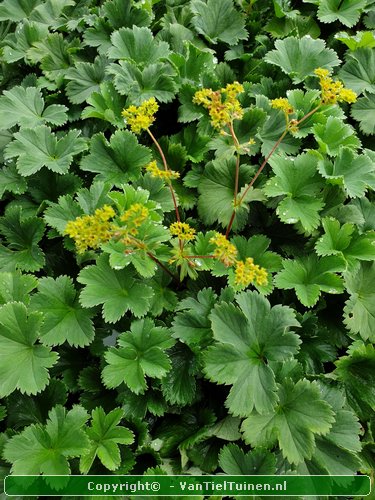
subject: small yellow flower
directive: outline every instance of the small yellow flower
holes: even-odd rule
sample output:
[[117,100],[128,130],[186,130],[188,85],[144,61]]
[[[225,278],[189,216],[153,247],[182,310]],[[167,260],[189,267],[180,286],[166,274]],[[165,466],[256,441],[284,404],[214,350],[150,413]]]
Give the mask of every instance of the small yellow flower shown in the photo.
[[163,170],[158,168],[157,166],[157,162],[156,161],[152,161],[147,165],[145,167],[146,171],[150,172],[152,176],[156,178],[160,178],[167,181],[171,179],[176,179],[180,177],[180,173],[172,170]]
[[88,248],[97,249],[103,243],[107,242],[112,237],[114,225],[109,220],[115,216],[115,210],[110,205],[104,205],[103,207],[96,210],[93,215],[87,215],[78,217],[73,221],[69,221],[66,226],[64,233],[74,239],[78,253],[81,254],[85,252]]
[[155,120],[154,114],[155,115],[159,108],[159,107],[154,97],[151,98],[143,102],[139,107],[132,105],[127,109],[122,111],[122,115],[125,119],[125,123],[129,125],[132,131],[137,134],[141,133],[143,130],[147,130],[152,124]]
[[237,250],[235,246],[227,240],[226,236],[216,232],[216,235],[210,239],[210,243],[213,243],[216,247],[213,254],[215,258],[223,263],[228,267],[232,265],[236,262]]
[[189,224],[181,222],[175,222],[170,225],[169,229],[172,236],[177,236],[180,240],[187,241],[191,241],[195,239],[195,233],[196,233],[195,229],[190,226]]
[[292,105],[289,102],[287,98],[278,98],[272,100],[271,103],[272,108],[281,110],[282,111],[287,115],[294,113],[294,109]]
[[343,83],[338,80],[334,81],[330,76],[330,72],[328,70],[321,68],[317,68],[314,72],[319,78],[319,82],[321,89],[321,100],[322,104],[335,104],[338,102],[345,102],[352,103],[356,101],[357,96],[355,92],[350,89],[345,89]]
[[314,70],[315,75],[322,79],[325,79],[330,73],[331,72],[327,69],[322,68],[318,68]]
[[254,264],[254,258],[248,257],[245,262],[241,261],[235,261],[235,284],[242,286],[247,286],[251,283],[255,281],[259,285],[263,285],[267,284],[268,280],[268,275],[266,270],[258,265]]
[[338,100],[341,101],[349,103],[353,103],[356,102],[357,98],[357,95],[353,90],[344,88],[340,90],[340,91]]
[[211,123],[213,127],[220,130],[225,126],[231,123],[233,119],[241,119],[243,115],[243,110],[237,98],[238,94],[244,91],[243,86],[238,82],[234,82],[219,90],[215,91],[211,89],[203,89],[196,92],[193,98],[194,103],[203,105],[209,112]]

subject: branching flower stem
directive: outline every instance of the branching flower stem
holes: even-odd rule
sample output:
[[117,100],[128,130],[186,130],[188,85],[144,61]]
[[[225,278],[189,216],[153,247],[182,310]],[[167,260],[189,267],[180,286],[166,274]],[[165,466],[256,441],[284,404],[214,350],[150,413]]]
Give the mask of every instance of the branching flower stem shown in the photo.
[[160,268],[170,276],[172,277],[172,279],[179,283],[179,280],[177,276],[173,273],[158,259],[150,252],[147,252],[147,254]]
[[[163,164],[166,171],[170,170],[167,163],[164,153],[159,143],[155,137],[149,129],[146,130],[157,148],[162,159]],[[171,184],[172,183],[168,183],[172,198],[175,210],[176,216],[177,221],[180,222],[181,221],[176,198],[174,190]]]
[[[238,206],[242,203],[246,196],[248,192],[253,185],[268,162],[271,157],[279,146],[289,131],[289,123],[288,126],[284,131],[276,142],[271,150],[265,158],[253,178],[247,186],[239,200],[237,204]],[[322,103],[319,104],[319,105],[304,116],[300,120],[292,122],[295,127],[299,125],[311,116],[321,107]],[[236,210],[233,210],[226,232],[226,238],[228,238],[230,232],[236,215]],[[238,192],[238,186],[237,189]]]
[[[236,157],[235,178],[234,197],[233,204],[235,208],[237,205],[237,201],[239,182],[239,176],[240,158],[240,154],[239,150],[240,146],[238,139],[234,131],[233,122],[229,123],[229,128],[236,150]],[[234,221],[235,215],[235,209],[232,214],[228,228],[226,233],[226,237],[228,237],[230,229]]]
[[[163,165],[165,170],[168,171],[170,170],[167,163],[164,153],[159,143],[155,137],[149,129],[146,130],[157,148],[162,159]],[[172,199],[175,211],[176,217],[177,222],[181,222],[181,220],[177,203],[175,192],[171,183],[170,181],[168,184]],[[179,242],[179,247],[182,252],[184,244],[183,241],[179,238],[178,238]]]

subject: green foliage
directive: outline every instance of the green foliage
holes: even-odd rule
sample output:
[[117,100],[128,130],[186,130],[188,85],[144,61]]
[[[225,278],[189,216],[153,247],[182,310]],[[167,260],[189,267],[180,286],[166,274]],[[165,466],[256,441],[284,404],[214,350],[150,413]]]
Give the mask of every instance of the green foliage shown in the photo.
[[347,86],[359,94],[360,94],[366,91],[370,93],[375,93],[375,56],[374,51],[367,47],[363,47],[353,52],[347,53],[346,61],[339,73],[339,75]]
[[58,105],[52,105],[45,108],[45,104],[40,90],[34,87],[29,87],[25,88],[21,86],[15,86],[9,91],[4,91],[3,95],[0,99],[0,109],[1,115],[0,124],[0,128],[7,129],[12,127],[18,123],[21,127],[33,128],[41,124],[49,123],[57,126],[66,124],[67,119],[66,110],[66,106]]
[[39,312],[29,312],[24,304],[17,302],[9,302],[0,308],[0,354],[1,364],[0,373],[1,377],[0,390],[1,398],[17,389],[26,394],[35,394],[45,388],[48,383],[49,377],[48,369],[56,363],[58,355],[49,348],[37,342],[40,337],[40,330],[43,317]]
[[151,156],[149,150],[145,147],[139,144],[135,136],[128,131],[120,130],[112,135],[108,144],[103,134],[97,134],[91,140],[90,154],[84,157],[81,163],[81,169],[97,173],[99,174],[98,179],[109,182],[115,185],[120,185],[127,181],[135,181],[139,176],[141,172],[141,167],[145,166],[150,160]]
[[295,354],[298,348],[299,340],[295,334],[287,331],[289,327],[300,325],[295,318],[292,310],[286,307],[276,306],[271,309],[268,301],[263,297],[255,292],[246,292],[238,295],[236,299],[240,309],[231,304],[225,304],[215,307],[211,315],[212,326],[215,343],[209,347],[204,357],[205,372],[210,380],[222,384],[233,385],[225,404],[235,416],[246,416],[254,409],[260,413],[266,413],[271,410],[277,401],[275,377],[273,372],[269,365],[269,361],[283,361]]
[[329,117],[325,124],[316,124],[314,127],[314,136],[319,145],[319,149],[321,152],[330,156],[338,156],[340,151],[342,151],[342,147],[353,149],[357,149],[360,145],[360,141],[356,136],[352,127],[344,123],[343,121],[336,117]]
[[106,414],[101,407],[93,409],[91,425],[86,431],[90,441],[90,445],[87,452],[81,455],[80,462],[80,469],[81,473],[85,474],[89,471],[96,456],[97,456],[105,467],[110,470],[115,470],[120,466],[121,460],[118,444],[128,445],[133,443],[134,439],[133,433],[125,427],[118,425],[123,417],[123,411],[118,408]]
[[222,448],[220,454],[219,463],[224,472],[229,475],[245,475],[250,474],[259,475],[274,475],[276,468],[276,459],[273,454],[261,449],[246,453],[235,444],[229,444]]
[[357,23],[361,14],[366,6],[367,2],[366,0],[359,0],[354,3],[349,0],[319,0],[318,17],[323,23],[331,23],[338,20],[347,27],[352,27]]
[[327,49],[323,40],[319,39],[314,40],[309,35],[299,39],[295,37],[290,37],[283,40],[276,40],[275,45],[276,49],[271,51],[266,54],[265,61],[271,64],[279,66],[283,72],[290,76],[294,83],[299,83],[304,80],[307,76],[312,75],[314,70],[319,67],[330,69],[338,65],[340,62],[335,52],[331,49]]
[[79,283],[85,284],[85,288],[81,292],[79,301],[83,307],[88,308],[98,305],[103,304],[102,311],[104,320],[110,323],[116,322],[129,310],[137,317],[145,316],[150,306],[150,300],[153,294],[150,287],[142,283],[139,279],[135,278],[133,273],[128,270],[117,271],[110,267],[107,256],[103,256],[98,259],[97,264],[88,266],[81,271],[77,279]]
[[5,156],[6,159],[17,157],[17,169],[20,174],[24,176],[29,176],[40,170],[44,166],[56,173],[63,174],[67,173],[75,155],[85,150],[86,146],[85,140],[79,137],[81,131],[73,130],[69,131],[65,136],[58,139],[49,127],[43,125],[30,129],[22,129],[14,134],[14,140],[6,147]]
[[305,379],[301,379],[295,385],[292,380],[287,378],[279,388],[279,403],[275,410],[265,415],[254,414],[245,419],[242,425],[245,441],[254,446],[265,446],[270,447],[277,441],[280,446],[283,456],[291,463],[297,464],[312,457],[315,447],[315,435],[324,435],[328,433],[334,421],[334,413],[328,403],[322,399],[316,382],[310,382]]
[[254,0],[0,0],[1,79],[0,116],[0,401],[0,469],[4,474],[285,474],[374,475],[375,271],[375,154],[373,150],[375,77],[374,0],[319,0],[262,2]]
[[194,0],[190,3],[193,14],[193,23],[194,27],[198,33],[204,35],[210,42],[215,43],[222,41],[234,45],[239,41],[246,38],[247,34],[244,21],[241,15],[235,9],[232,0],[209,0],[205,1],[199,0]]
[[[373,281],[375,268],[373,263],[364,263],[345,275],[345,283],[350,296],[345,305],[344,312],[344,322],[351,332],[358,334],[365,340],[370,339],[372,342],[374,338],[375,314],[375,294],[373,290]],[[373,258],[367,260],[375,260]]]
[[300,223],[306,231],[310,232],[318,226],[320,221],[319,213],[322,209],[324,204],[321,194],[322,183],[317,173],[317,157],[306,153],[293,158],[286,158],[274,156],[270,161],[275,177],[269,180],[265,188],[265,193],[269,196],[285,196],[282,201],[278,204],[277,213],[281,221],[288,224]]
[[60,405],[53,408],[45,425],[37,424],[28,426],[19,434],[8,441],[4,449],[4,458],[12,464],[12,473],[37,474],[66,475],[70,473],[69,458],[80,456],[84,453],[88,446],[88,439],[82,427],[88,419],[87,413],[81,406],[75,406],[68,412]]
[[361,131],[365,134],[375,134],[375,94],[370,94],[369,96],[363,97],[359,99],[353,106],[351,111],[351,115],[355,120],[360,122],[360,127]]
[[2,270],[13,270],[16,268],[26,271],[37,271],[44,265],[45,261],[44,253],[38,245],[43,236],[45,230],[45,226],[42,220],[35,216],[25,217],[21,207],[14,206],[7,211],[5,216],[0,219],[0,233],[6,238],[7,246],[0,245],[0,264]]
[[319,161],[318,168],[322,176],[326,178],[332,184],[341,186],[349,197],[363,197],[369,187],[374,189],[375,185],[375,165],[372,158],[364,154],[358,155],[349,148],[340,146],[338,152],[337,156],[333,161],[327,158]]
[[74,287],[72,280],[65,276],[60,276],[55,280],[52,278],[44,278],[39,281],[37,294],[33,296],[31,306],[34,311],[41,311],[44,315],[44,320],[41,330],[41,336],[44,344],[49,345],[59,345],[67,341],[70,345],[82,347],[90,343],[94,337],[94,328],[91,319],[91,311],[83,309],[78,302],[78,294]]
[[315,305],[322,291],[335,294],[344,292],[344,287],[343,280],[335,272],[345,270],[345,260],[341,257],[332,255],[327,257],[318,258],[313,254],[304,258],[300,258],[293,260],[284,260],[282,263],[284,269],[278,273],[275,279],[276,286],[283,289],[294,289],[298,298],[302,304],[308,307]]
[[103,380],[106,386],[111,388],[117,387],[123,382],[128,386],[131,391],[137,394],[142,393],[146,390],[147,385],[145,376],[161,378],[168,372],[171,367],[168,357],[163,351],[172,346],[174,342],[169,335],[168,329],[160,327],[155,327],[154,323],[148,319],[144,319],[132,323],[131,330],[120,335],[118,339],[119,348],[110,348],[104,356],[108,364],[103,370]]

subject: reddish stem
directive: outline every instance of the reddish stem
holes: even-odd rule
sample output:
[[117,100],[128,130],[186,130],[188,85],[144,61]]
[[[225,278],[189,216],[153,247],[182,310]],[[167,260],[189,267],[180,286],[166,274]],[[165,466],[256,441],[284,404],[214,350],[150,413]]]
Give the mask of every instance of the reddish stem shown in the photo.
[[147,255],[164,271],[169,275],[176,281],[178,282],[179,281],[177,277],[158,259],[151,253],[147,251]]
[[[157,148],[162,159],[163,164],[166,171],[170,170],[167,163],[164,153],[160,145],[157,140],[149,129],[146,130]],[[168,183],[172,198],[177,220],[179,222],[181,221],[179,212],[176,198],[174,190],[171,184],[172,183]]]
[[[244,199],[249,190],[253,185],[256,180],[273,154],[289,131],[290,129],[286,128],[264,160],[253,178],[246,188],[239,201],[238,205],[240,205]],[[314,114],[321,106],[323,104],[319,104],[317,107],[312,110],[299,120],[293,124],[297,126]],[[226,232],[226,237],[227,239],[233,224],[236,213],[234,209]]]

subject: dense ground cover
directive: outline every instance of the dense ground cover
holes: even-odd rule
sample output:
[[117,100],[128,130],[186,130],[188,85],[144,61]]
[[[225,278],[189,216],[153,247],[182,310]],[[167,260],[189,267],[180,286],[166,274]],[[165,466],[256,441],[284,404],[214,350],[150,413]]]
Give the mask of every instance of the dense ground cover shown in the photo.
[[1,0],[0,5],[1,70],[0,123],[0,191],[3,216],[0,221],[0,474],[132,473],[325,474],[373,473],[375,444],[375,263],[375,154],[372,147],[375,130],[375,21],[374,0],[245,1],[221,0],[105,0]]

